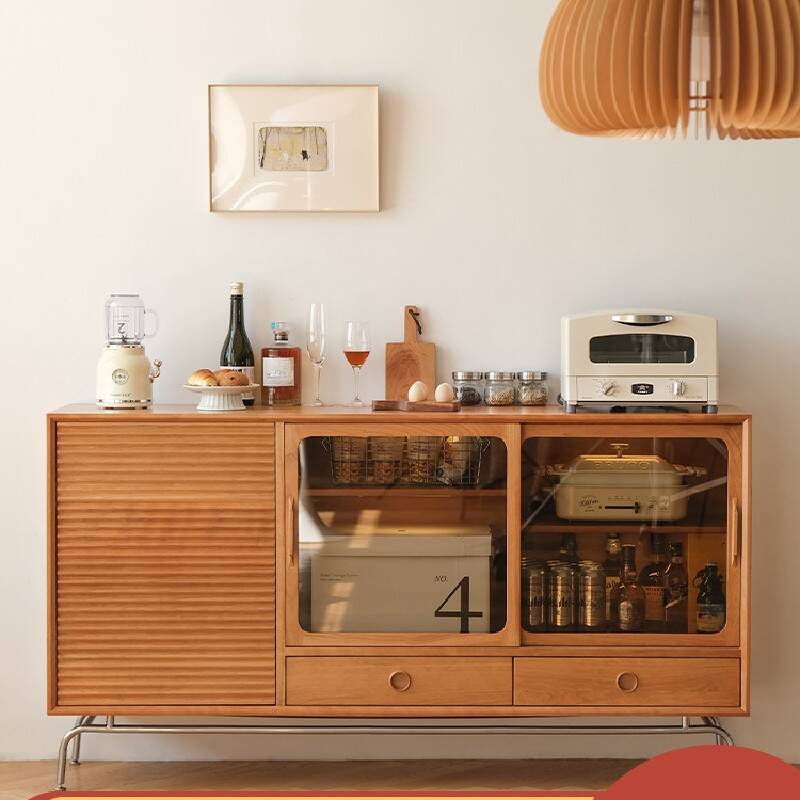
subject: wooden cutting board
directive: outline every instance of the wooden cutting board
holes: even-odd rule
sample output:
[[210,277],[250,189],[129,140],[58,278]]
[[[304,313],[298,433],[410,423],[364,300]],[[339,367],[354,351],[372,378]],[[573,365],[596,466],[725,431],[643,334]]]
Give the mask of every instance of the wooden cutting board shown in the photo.
[[436,384],[435,354],[436,350],[434,343],[419,341],[421,330],[418,307],[413,306],[404,306],[404,341],[399,343],[386,343],[386,400],[407,400],[409,387],[416,381],[423,381],[427,386],[432,400]]
[[372,411],[391,411],[414,412],[455,412],[460,411],[461,405],[459,401],[436,402],[437,401],[414,402],[403,400],[372,400]]

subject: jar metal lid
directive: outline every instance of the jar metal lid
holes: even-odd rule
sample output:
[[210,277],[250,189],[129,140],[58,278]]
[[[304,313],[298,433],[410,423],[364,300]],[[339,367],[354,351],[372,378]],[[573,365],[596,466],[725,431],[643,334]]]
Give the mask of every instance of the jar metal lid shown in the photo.
[[451,378],[455,381],[478,381],[483,379],[485,373],[478,371],[454,371]]
[[492,381],[513,381],[515,378],[516,372],[498,371],[490,371],[485,374],[487,380]]
[[516,373],[517,379],[523,381],[542,381],[547,379],[548,373],[545,371],[521,371]]

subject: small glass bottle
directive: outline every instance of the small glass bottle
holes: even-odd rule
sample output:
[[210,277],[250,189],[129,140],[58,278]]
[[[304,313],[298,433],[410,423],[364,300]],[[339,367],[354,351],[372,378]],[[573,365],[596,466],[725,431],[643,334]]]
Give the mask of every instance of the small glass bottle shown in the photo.
[[611,599],[613,591],[621,582],[622,567],[621,556],[621,541],[619,533],[607,533],[606,548],[606,559],[603,565],[605,576],[606,598],[606,617],[609,621],[611,617]]
[[486,381],[484,389],[484,401],[486,405],[497,406],[502,406],[513,405],[515,400],[515,372],[491,371],[486,373]]
[[533,371],[522,371],[516,373],[517,381],[517,392],[516,396],[518,404],[527,406],[542,405],[546,405],[548,397],[547,372]]
[[666,612],[666,628],[669,633],[686,633],[688,629],[688,575],[683,555],[683,548],[681,542],[672,542],[670,546],[671,561],[664,574]]
[[665,534],[653,533],[651,537],[651,550],[653,554],[653,561],[645,566],[639,574],[639,584],[643,589],[645,596],[645,622],[648,630],[654,632],[662,632],[665,627],[665,573],[668,565],[667,550],[667,538]]
[[722,586],[722,579],[718,573],[718,565],[714,562],[708,562],[698,575],[695,582],[699,584],[699,591],[697,601],[697,633],[712,634],[719,633],[724,628],[726,619],[726,600]]
[[636,549],[634,545],[623,545],[622,549],[623,559],[623,570],[621,583],[612,591],[611,610],[611,630],[619,632],[640,632],[644,630],[645,612],[645,596],[644,591],[638,583],[635,559]]
[[262,348],[262,404],[271,406],[301,405],[301,349],[289,343],[289,326],[283,322],[273,322],[271,327],[274,338],[273,345]]
[[477,405],[481,403],[483,399],[483,372],[475,371],[453,371],[452,375],[454,394],[454,398],[463,405]]

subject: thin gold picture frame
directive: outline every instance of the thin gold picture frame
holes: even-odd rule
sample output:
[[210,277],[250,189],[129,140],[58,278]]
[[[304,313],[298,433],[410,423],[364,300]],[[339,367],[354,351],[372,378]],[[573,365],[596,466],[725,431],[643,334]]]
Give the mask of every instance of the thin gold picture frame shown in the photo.
[[[212,83],[207,85],[207,101],[208,191],[207,195],[208,211],[215,214],[242,213],[265,214],[284,213],[320,214],[343,213],[376,213],[381,211],[380,154],[380,112],[381,96],[379,84],[369,83],[304,84],[228,83]],[[372,89],[375,94],[375,115],[374,119],[375,141],[373,160],[374,172],[372,193],[374,204],[356,208],[304,208],[288,209],[282,208],[266,209],[244,208],[214,208],[213,192],[212,111],[213,95],[214,89],[313,89],[317,90],[349,88],[358,89]]]

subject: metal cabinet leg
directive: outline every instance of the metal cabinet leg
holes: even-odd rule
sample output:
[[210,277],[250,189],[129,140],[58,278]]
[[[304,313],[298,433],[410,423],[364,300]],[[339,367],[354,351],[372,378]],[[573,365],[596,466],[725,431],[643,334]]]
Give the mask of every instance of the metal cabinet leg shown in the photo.
[[[80,755],[82,734],[78,733],[72,741],[72,747],[69,762],[72,765],[76,765],[80,764]],[[77,718],[74,727],[79,727],[90,724],[96,719],[92,716],[83,716]]]
[[57,776],[55,788],[56,791],[62,791],[66,790],[65,781],[66,774],[67,756],[69,745],[72,739],[79,735],[81,731],[81,727],[74,727],[63,736],[59,746],[57,761]]

